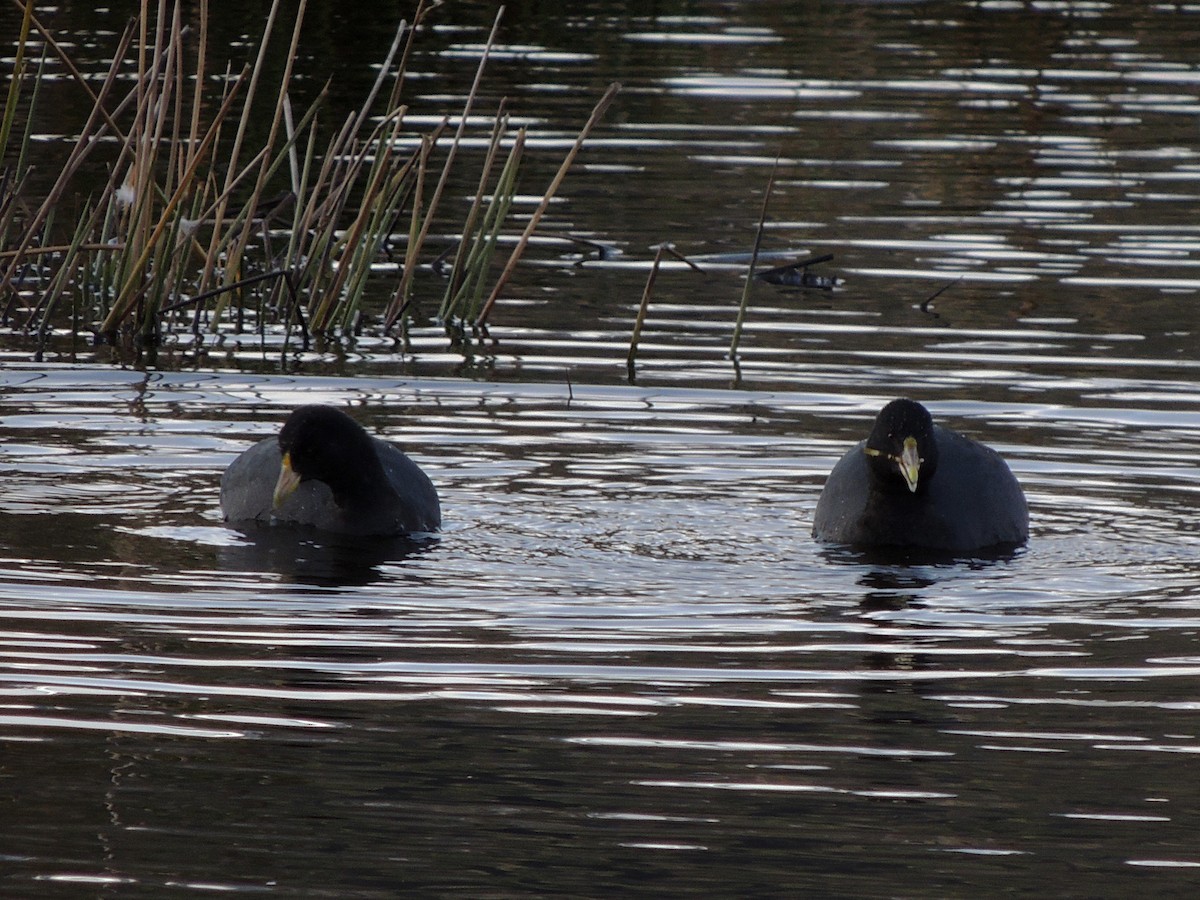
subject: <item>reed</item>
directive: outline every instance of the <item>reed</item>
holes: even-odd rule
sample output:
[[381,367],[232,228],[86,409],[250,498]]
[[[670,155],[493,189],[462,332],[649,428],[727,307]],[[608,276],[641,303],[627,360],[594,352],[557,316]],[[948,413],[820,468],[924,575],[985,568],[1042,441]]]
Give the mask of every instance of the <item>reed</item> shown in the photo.
[[[6,156],[9,138],[11,134],[20,97],[20,88],[26,67],[26,53],[32,21],[33,3],[28,1],[24,7],[21,26],[17,44],[17,50],[14,60],[13,71],[0,122],[0,160]],[[18,170],[22,167],[18,161]],[[40,77],[35,83],[40,83]]]
[[646,315],[648,311],[649,301],[664,253],[671,252],[666,244],[660,244],[657,249],[647,280],[636,317],[628,351],[626,361],[629,380],[633,381],[635,374],[635,366],[637,350]]
[[533,234],[566,176],[590,132],[603,116],[620,90],[620,84],[613,82],[608,88],[594,108],[589,118],[567,154],[516,244],[499,278],[477,316],[474,323],[477,328],[485,327],[491,312],[525,250]]
[[768,208],[781,156],[777,156],[764,193],[762,206],[749,266],[743,287],[742,295],[735,323],[729,351],[730,358],[736,363],[738,359],[738,351],[753,284],[755,280],[755,271],[758,255],[760,251]]
[[480,221],[480,211],[484,203],[485,186],[498,153],[505,128],[504,118],[497,118],[479,186],[466,221],[449,275],[447,289],[438,315],[445,323],[456,319],[464,322],[474,320],[482,309],[485,280],[499,240],[501,230],[515,196],[518,170],[526,139],[526,129],[519,130]]
[[507,129],[506,102],[502,101],[493,120],[493,128],[478,185],[462,230],[461,236],[456,246],[453,261],[447,276],[447,287],[437,316],[444,321],[450,319],[462,299],[466,265],[473,252],[469,249],[474,240],[488,182],[501,147],[501,141]]
[[[374,85],[355,111],[329,129],[326,89],[305,109],[293,109],[293,67],[307,4],[273,0],[256,54],[243,66],[214,61],[209,49],[208,2],[141,2],[139,13],[112,47],[112,63],[99,81],[85,79],[40,21],[31,0],[9,0],[23,11],[14,69],[0,117],[0,305],[6,323],[46,337],[63,317],[109,341],[152,347],[166,333],[188,328],[199,338],[202,328],[227,332],[280,330],[286,343],[293,331],[334,336],[350,332],[371,316],[368,299],[386,293],[390,298],[377,315],[383,333],[408,316],[427,243],[461,161],[460,148],[504,13],[500,7],[448,146],[449,117],[422,135],[415,150],[401,150],[406,129],[402,89],[418,25],[435,4],[420,0],[411,26],[401,22]],[[586,135],[616,92],[613,86],[596,108],[489,296],[489,271],[515,198],[526,133],[508,134],[504,103],[499,104],[473,200],[465,213],[439,311],[441,320],[483,323]],[[35,38],[69,74],[91,107],[60,172],[34,196],[28,148],[41,80],[29,57]],[[77,195],[81,173],[107,172],[103,186],[80,201],[77,215],[65,215],[64,199]],[[403,261],[394,289],[380,291],[377,261],[402,247]],[[286,61],[282,74],[268,78],[269,48],[279,46]],[[252,140],[251,121],[262,124],[262,137]],[[184,9],[196,29],[184,28]]]
[[483,74],[505,10],[502,5],[498,10],[478,65],[475,76],[466,98],[460,119],[432,196],[419,228],[415,228],[411,234],[400,284],[385,315],[385,330],[389,330],[397,321],[400,311],[407,308],[412,281],[416,268],[416,260],[424,245],[446,186],[482,80]]

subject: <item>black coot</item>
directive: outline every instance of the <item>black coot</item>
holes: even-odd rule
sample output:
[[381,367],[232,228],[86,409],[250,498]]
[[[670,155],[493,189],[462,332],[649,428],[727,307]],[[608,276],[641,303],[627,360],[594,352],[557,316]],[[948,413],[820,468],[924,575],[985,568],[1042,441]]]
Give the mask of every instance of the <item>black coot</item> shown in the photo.
[[934,424],[926,408],[910,399],[897,399],[887,404],[879,413],[869,437],[846,453],[830,473],[814,514],[813,536],[820,541],[868,546],[896,546],[960,552],[1024,543],[1028,537],[1028,508],[1021,487],[999,453],[960,434]]
[[278,437],[266,438],[239,455],[223,473],[219,501],[226,521],[231,524],[256,522],[304,525],[335,533],[358,535],[404,535],[438,530],[441,520],[438,495],[428,476],[394,444],[373,437],[343,411],[329,406],[310,405],[296,408],[287,419]]

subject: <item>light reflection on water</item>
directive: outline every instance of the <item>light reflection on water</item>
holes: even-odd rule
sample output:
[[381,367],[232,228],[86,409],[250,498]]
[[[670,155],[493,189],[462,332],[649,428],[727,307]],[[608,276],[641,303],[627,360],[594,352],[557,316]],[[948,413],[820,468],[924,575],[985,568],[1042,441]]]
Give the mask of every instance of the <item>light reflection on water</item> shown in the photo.
[[[345,883],[313,860],[313,814],[369,836],[337,859],[388,878],[448,885],[437,873],[468,848],[529,860],[544,842],[582,854],[578,866],[558,865],[553,882],[581,888],[594,861],[660,867],[697,886],[662,853],[700,854],[718,871],[753,853],[764,888],[795,870],[796,858],[751,847],[796,841],[797,822],[822,823],[802,840],[807,878],[822,884],[869,834],[885,868],[919,847],[958,853],[919,863],[923,871],[987,878],[988,858],[1033,855],[1042,867],[1100,866],[1105,858],[1177,861],[1195,793],[1177,769],[1192,754],[1200,534],[1184,522],[1197,490],[1195,417],[1163,418],[1113,395],[1171,396],[1172,383],[1078,384],[1077,395],[1106,394],[1104,407],[953,400],[934,412],[1002,447],[1031,496],[1032,542],[1009,558],[954,562],[886,559],[813,544],[807,529],[825,471],[870,418],[877,396],[605,387],[240,375],[151,375],[102,369],[8,370],[2,407],[5,524],[0,563],[0,732],[9,771],[40,789],[22,802],[13,846],[36,848],[37,826],[72,784],[76,825],[57,823],[57,851],[35,850],[13,872],[93,876],[74,864],[99,828],[112,848],[110,869],[151,885],[167,881],[135,835],[149,832],[169,874],[191,873],[244,889],[283,867],[326,883]],[[285,533],[248,538],[221,526],[215,504],[220,469],[239,449],[272,430],[289,407],[316,399],[352,405],[373,428],[403,441],[440,486],[447,530],[427,544],[339,547]],[[179,840],[199,845],[248,791],[259,808],[239,814],[275,846],[269,866],[240,863],[223,872],[178,862]],[[50,775],[47,767],[91,758],[106,777]],[[413,867],[381,862],[379,841],[403,848]],[[1176,457],[1158,460],[1144,442],[1147,427]],[[878,873],[843,880],[870,893]],[[1025,823],[1015,832],[993,820],[1013,815]],[[184,807],[182,831],[163,816]]]
[[[561,240],[537,244],[487,335],[455,340],[421,320],[399,341],[368,336],[295,354],[276,336],[184,336],[159,357],[196,374],[30,366],[28,348],[8,346],[0,386],[0,773],[6,777],[0,884],[22,895],[49,884],[393,896],[401,888],[443,893],[950,895],[983,889],[1068,894],[1178,893],[1195,866],[1198,634],[1200,437],[1194,319],[1197,191],[1195,22],[1164,4],[825,4],[815,16],[778,3],[739,4],[709,16],[626,17],[597,2],[541,18],[515,13],[485,89],[508,96],[529,134],[528,206],[608,80],[626,85],[547,218],[547,236],[595,239],[618,251],[604,260]],[[1001,449],[1029,493],[1034,535],[1011,559],[894,560],[812,544],[808,528],[823,477],[885,399],[904,393],[928,401],[937,416]],[[357,405],[359,417],[408,446],[442,491],[446,531],[427,544],[342,547],[288,535],[239,536],[220,525],[215,496],[221,467],[302,401]],[[765,250],[834,252],[835,292],[756,286],[737,365],[726,352],[764,185],[779,156]],[[413,125],[439,121],[482,49],[468,21],[417,44]],[[705,271],[670,263],[658,276],[631,386],[624,353],[655,245],[669,239]],[[94,361],[104,351],[52,346],[49,358]],[[478,153],[491,123],[480,114],[462,149]],[[358,20],[352,64],[361,66],[372,22]]]

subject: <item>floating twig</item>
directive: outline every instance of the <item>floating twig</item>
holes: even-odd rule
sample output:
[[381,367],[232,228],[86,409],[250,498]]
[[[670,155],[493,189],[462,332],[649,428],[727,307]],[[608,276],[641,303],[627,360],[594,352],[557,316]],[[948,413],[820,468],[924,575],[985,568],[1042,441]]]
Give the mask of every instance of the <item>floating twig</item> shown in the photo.
[[961,276],[944,285],[925,300],[919,306],[919,310],[923,313],[936,317],[940,317],[939,313],[929,308],[934,300],[950,288],[962,281],[965,276]]
[[676,250],[674,245],[670,243],[666,243],[659,246],[676,259],[686,265],[694,271],[700,273],[705,273],[704,269],[687,257]]
[[828,253],[817,256],[809,257],[764,271],[755,275],[759,280],[776,285],[795,287],[814,288],[830,290],[843,282],[835,276],[823,276],[810,273],[808,267],[833,260],[833,254]]

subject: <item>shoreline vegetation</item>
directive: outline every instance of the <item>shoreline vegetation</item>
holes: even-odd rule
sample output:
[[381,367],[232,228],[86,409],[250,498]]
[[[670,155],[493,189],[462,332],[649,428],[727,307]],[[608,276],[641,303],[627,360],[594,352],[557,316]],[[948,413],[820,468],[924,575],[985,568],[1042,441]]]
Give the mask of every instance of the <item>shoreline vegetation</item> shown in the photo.
[[[499,9],[462,108],[413,137],[402,95],[406,73],[429,3],[419,1],[411,22],[401,22],[372,87],[356,110],[339,123],[327,109],[328,84],[307,108],[293,108],[293,66],[304,20],[304,0],[291,21],[284,21],[281,0],[273,0],[254,59],[239,68],[210,56],[208,0],[200,0],[190,28],[184,25],[180,2],[141,3],[140,12],[114,41],[107,73],[85,77],[34,13],[32,0],[4,0],[22,11],[13,70],[0,117],[0,327],[33,339],[39,356],[53,336],[88,337],[139,354],[150,353],[169,335],[267,334],[282,335],[284,347],[306,348],[312,337],[404,334],[415,296],[442,297],[435,318],[451,332],[484,331],[505,286],[588,135],[620,89],[615,83],[603,94],[517,238],[512,210],[526,138],[525,128],[511,129],[504,100],[487,115],[493,126],[478,172],[460,172],[458,151],[474,105],[503,14]],[[47,173],[37,171],[32,140],[42,78],[52,60],[61,67],[90,110],[63,165],[45,188]],[[434,257],[428,239],[452,177],[477,185],[449,249]],[[287,41],[285,71],[268,77],[268,46]],[[101,171],[106,175],[99,190],[79,186]],[[502,268],[495,254],[501,243],[513,247]]]

